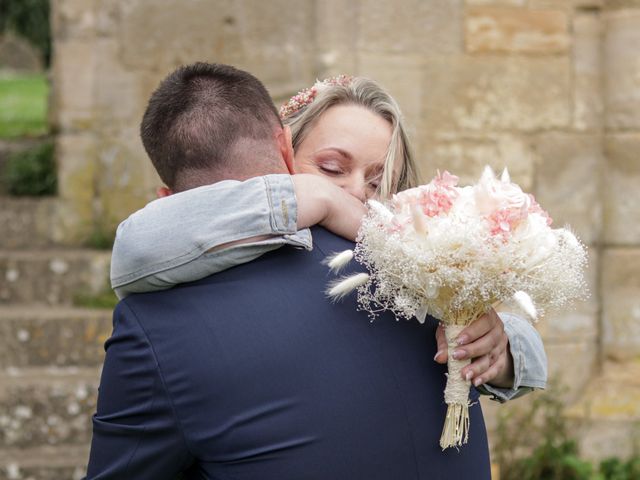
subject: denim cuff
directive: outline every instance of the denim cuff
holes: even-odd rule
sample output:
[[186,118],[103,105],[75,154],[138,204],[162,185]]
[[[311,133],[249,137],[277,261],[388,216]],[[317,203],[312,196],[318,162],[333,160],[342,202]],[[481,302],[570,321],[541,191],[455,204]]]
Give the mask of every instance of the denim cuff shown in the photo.
[[290,175],[286,174],[272,174],[262,177],[265,184],[265,188],[270,208],[270,217],[272,229],[272,233],[289,234],[294,234],[297,230],[297,201],[295,195],[293,182]]
[[311,251],[313,247],[311,232],[308,228],[297,230],[297,219],[298,215],[297,204],[294,187],[291,175],[285,174],[272,174],[262,177],[265,183],[265,188],[270,205],[271,224],[273,229],[273,233],[281,233],[288,244],[304,248]]
[[479,392],[486,395],[491,395],[492,399],[502,403],[519,397],[536,389],[545,389],[547,380],[547,363],[543,345],[538,333],[529,322],[516,315],[507,313],[500,313],[509,342],[510,349],[513,360],[514,376],[514,382],[512,388],[501,388],[486,384],[477,387]]

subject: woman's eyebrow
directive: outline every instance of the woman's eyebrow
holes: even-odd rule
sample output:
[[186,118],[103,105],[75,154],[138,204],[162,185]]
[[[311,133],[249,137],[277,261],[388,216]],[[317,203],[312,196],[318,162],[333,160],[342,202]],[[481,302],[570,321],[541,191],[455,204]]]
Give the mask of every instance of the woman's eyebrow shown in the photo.
[[349,152],[339,147],[326,147],[318,150],[314,152],[314,155],[320,153],[327,151],[334,151],[338,153],[350,161],[354,160],[353,159],[353,155]]

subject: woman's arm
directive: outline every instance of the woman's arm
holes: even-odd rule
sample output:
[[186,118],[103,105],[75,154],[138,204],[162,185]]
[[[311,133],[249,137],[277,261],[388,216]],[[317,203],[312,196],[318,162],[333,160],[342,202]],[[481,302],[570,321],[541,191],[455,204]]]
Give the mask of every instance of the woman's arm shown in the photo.
[[289,244],[311,249],[311,239],[307,227],[320,224],[340,235],[350,239],[354,238],[365,210],[362,204],[326,179],[310,175],[269,175],[242,181],[225,181],[175,194],[152,202],[119,225],[112,255],[111,276],[112,286],[121,299],[131,293],[166,289],[178,284],[196,280],[239,264],[248,262],[268,251]]

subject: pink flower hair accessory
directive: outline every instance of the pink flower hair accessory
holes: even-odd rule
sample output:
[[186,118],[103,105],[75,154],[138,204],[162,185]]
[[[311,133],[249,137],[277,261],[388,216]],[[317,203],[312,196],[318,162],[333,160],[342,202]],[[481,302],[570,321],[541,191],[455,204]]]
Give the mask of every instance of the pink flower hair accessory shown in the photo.
[[288,117],[293,115],[298,112],[303,108],[312,103],[321,89],[330,86],[349,86],[353,80],[353,76],[345,75],[344,74],[318,81],[312,86],[299,91],[297,94],[290,98],[288,102],[284,104],[280,107],[280,116],[283,120]]

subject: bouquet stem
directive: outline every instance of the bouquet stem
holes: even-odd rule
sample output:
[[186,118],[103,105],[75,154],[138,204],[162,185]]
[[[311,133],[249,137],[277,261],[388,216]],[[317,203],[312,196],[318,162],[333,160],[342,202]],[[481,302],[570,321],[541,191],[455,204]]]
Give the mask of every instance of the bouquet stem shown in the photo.
[[440,445],[443,450],[450,447],[458,447],[467,443],[469,430],[469,399],[470,382],[463,379],[461,375],[462,368],[470,363],[470,359],[460,360],[453,359],[452,353],[457,346],[456,339],[459,333],[464,329],[465,325],[447,324],[445,328],[445,334],[448,346],[448,365],[447,382],[445,390],[445,402],[448,406],[443,430],[440,441]]

